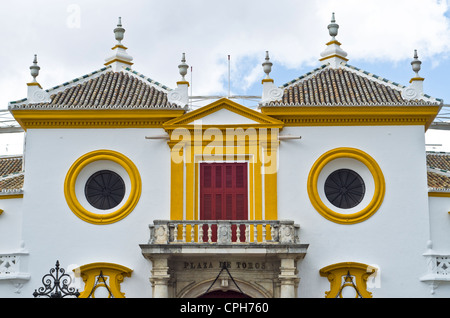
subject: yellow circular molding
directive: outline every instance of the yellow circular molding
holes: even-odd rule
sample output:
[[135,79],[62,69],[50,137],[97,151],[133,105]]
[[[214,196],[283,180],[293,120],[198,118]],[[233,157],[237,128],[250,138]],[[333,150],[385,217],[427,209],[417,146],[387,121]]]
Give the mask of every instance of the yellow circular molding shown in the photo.
[[[128,215],[134,208],[139,200],[141,192],[141,180],[140,175],[136,167],[131,160],[122,154],[109,150],[97,150],[84,155],[75,161],[69,170],[66,176],[64,186],[64,192],[67,203],[74,214],[84,221],[95,224],[110,224],[119,221]],[[82,206],[76,196],[75,185],[80,172],[88,165],[98,160],[105,160],[115,162],[125,169],[130,179],[131,187],[127,201],[116,210],[106,214],[102,214],[91,212]]]
[[[311,202],[315,209],[325,218],[336,223],[345,224],[352,224],[364,221],[374,214],[382,204],[385,192],[385,182],[383,174],[378,164],[373,158],[363,151],[353,148],[336,148],[322,155],[313,165],[308,177],[307,186],[308,194]],[[325,204],[319,196],[318,187],[318,181],[320,173],[325,166],[332,161],[341,158],[351,158],[361,162],[368,168],[374,179],[374,193],[370,203],[363,207],[360,211],[349,214],[345,214],[334,211]]]

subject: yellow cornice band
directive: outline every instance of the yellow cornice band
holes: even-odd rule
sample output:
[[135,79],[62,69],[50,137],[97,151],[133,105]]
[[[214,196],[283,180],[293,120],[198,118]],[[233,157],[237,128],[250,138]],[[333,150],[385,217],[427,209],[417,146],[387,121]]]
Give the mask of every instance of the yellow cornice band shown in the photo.
[[282,121],[287,126],[368,126],[391,125],[424,125],[427,130],[440,110],[440,106],[435,106],[291,106],[261,107],[262,113]]
[[[138,170],[132,161],[122,154],[111,150],[97,150],[86,154],[76,160],[70,168],[66,176],[64,183],[64,193],[68,206],[76,216],[85,221],[93,224],[97,224],[101,225],[114,223],[124,218],[133,211],[139,200],[141,193],[141,178]],[[75,188],[76,182],[79,174],[88,164],[100,160],[107,160],[115,162],[125,169],[129,176],[131,184],[130,194],[125,204],[113,212],[105,214],[99,214],[89,211],[81,205],[77,198]]]
[[[358,149],[342,147],[331,150],[319,157],[312,167],[308,176],[307,185],[308,194],[311,202],[315,209],[325,218],[333,222],[343,224],[353,224],[361,222],[372,216],[379,208],[383,202],[385,191],[385,182],[383,174],[377,162],[370,156],[366,153]],[[323,168],[330,162],[340,158],[351,158],[362,162],[369,170],[373,176],[375,188],[374,194],[369,204],[359,211],[351,214],[344,214],[334,211],[324,204],[319,195],[318,188],[318,182],[319,176]]]
[[57,128],[162,128],[165,122],[178,117],[184,114],[186,110],[178,109],[169,109],[165,110],[161,109],[96,109],[80,110],[74,109],[70,110],[66,109],[48,110],[12,110],[12,114],[16,120],[25,131],[32,128],[46,129]]
[[428,196],[431,197],[450,197],[450,192],[428,192]]
[[8,195],[0,195],[0,200],[5,199],[10,199],[23,198],[23,194],[10,194]]

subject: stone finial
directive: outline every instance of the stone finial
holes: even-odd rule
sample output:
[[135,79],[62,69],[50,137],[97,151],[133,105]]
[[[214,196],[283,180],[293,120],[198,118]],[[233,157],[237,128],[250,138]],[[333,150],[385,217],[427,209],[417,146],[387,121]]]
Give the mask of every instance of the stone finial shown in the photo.
[[35,53],[34,57],[33,64],[34,65],[30,66],[30,71],[31,75],[33,78],[33,83],[37,83],[36,78],[39,74],[40,67],[37,64],[37,56]]
[[122,26],[121,17],[119,17],[117,26],[114,30],[115,37],[117,44],[111,49],[115,52],[112,56],[106,59],[104,65],[111,65],[114,71],[119,71],[126,67],[131,67],[133,58],[126,52],[127,48],[123,45],[121,41],[123,40],[124,36],[125,30]]
[[189,93],[188,95],[189,82],[185,78],[186,73],[187,75],[187,70],[189,66],[186,63],[185,53],[182,53],[181,63],[178,65],[179,73],[181,76],[181,80],[177,82],[177,86],[174,90],[169,91],[167,95],[169,103],[173,103],[179,106],[183,107],[187,109],[189,101]]
[[330,66],[335,68],[339,67],[340,63],[344,62],[344,63],[348,61],[347,57],[346,59],[347,53],[340,47],[341,43],[335,39],[338,33],[339,26],[336,22],[335,18],[335,14],[333,11],[332,15],[331,22],[328,26],[329,34],[331,36],[331,40],[327,43],[326,42],[327,47],[321,54],[322,58],[318,59],[324,64],[330,64]]
[[335,14],[333,11],[332,15],[331,22],[328,26],[329,33],[332,38],[332,40],[334,40],[338,33],[339,26],[337,23],[336,25]]
[[266,79],[270,79],[269,74],[270,74],[273,63],[270,60],[269,56],[269,52],[267,51],[266,50],[266,55],[265,60],[262,64],[264,72],[266,73]]
[[423,78],[419,76],[419,72],[421,68],[421,63],[422,63],[418,58],[417,50],[414,50],[414,57],[412,63],[411,61],[412,69],[415,73],[415,77],[411,78],[410,82],[410,86],[406,87],[402,92],[402,97],[407,100],[415,100],[419,99],[424,96],[423,88],[423,84],[424,78]]
[[414,50],[414,58],[412,62],[411,63],[413,71],[416,73],[416,76],[414,77],[418,78],[420,77],[418,73],[419,72],[421,68],[421,64],[422,62],[418,59],[417,50]]
[[118,42],[118,45],[122,45],[121,41],[123,40],[124,36],[125,30],[122,26],[121,21],[121,17],[119,17],[117,26],[114,30],[115,38]]
[[266,76],[262,81],[263,89],[262,95],[261,104],[265,104],[272,101],[280,101],[283,94],[283,90],[274,84],[274,80],[269,77],[273,63],[270,60],[268,51],[266,51],[265,61],[262,64],[264,72],[265,72]]
[[182,76],[182,81],[186,81],[185,78],[186,73],[187,75],[187,70],[189,66],[186,63],[185,53],[182,53],[182,57],[181,62],[178,66],[180,75]]
[[33,65],[30,66],[30,71],[31,75],[33,78],[32,82],[28,83],[27,84],[28,88],[27,97],[27,102],[30,103],[35,103],[50,102],[50,95],[46,91],[42,89],[41,85],[37,82],[36,78],[39,74],[40,67],[38,66],[37,61],[37,55],[35,54],[34,56]]

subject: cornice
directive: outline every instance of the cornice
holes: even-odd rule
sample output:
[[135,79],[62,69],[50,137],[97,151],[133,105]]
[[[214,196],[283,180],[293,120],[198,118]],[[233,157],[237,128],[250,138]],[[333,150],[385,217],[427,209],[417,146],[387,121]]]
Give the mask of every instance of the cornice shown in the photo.
[[261,112],[281,121],[287,126],[356,126],[379,125],[424,125],[427,130],[440,110],[440,106],[436,105],[434,106],[306,106],[308,107],[296,106],[261,107]]

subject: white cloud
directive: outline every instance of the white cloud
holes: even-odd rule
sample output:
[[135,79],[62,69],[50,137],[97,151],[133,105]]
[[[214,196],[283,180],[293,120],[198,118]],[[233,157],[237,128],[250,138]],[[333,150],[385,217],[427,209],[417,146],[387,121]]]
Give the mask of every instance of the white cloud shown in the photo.
[[0,76],[0,108],[6,107],[8,101],[20,99],[26,96],[26,82],[30,80],[29,69],[34,53],[37,53],[41,71],[38,80],[46,89],[100,68],[115,42],[113,32],[118,16],[122,17],[123,26],[126,30],[124,44],[129,48],[128,53],[134,57],[134,69],[173,88],[179,77],[177,66],[182,52],[186,53],[187,63],[193,67],[193,95],[227,94],[227,54],[232,56],[232,79],[234,86],[241,85],[243,92],[264,77],[261,64],[264,60],[265,50],[269,50],[274,67],[297,68],[317,65],[320,54],[329,38],[327,28],[332,12],[336,12],[337,22],[340,26],[338,38],[351,60],[379,60],[396,62],[412,58],[413,50],[418,49],[422,60],[429,59],[436,63],[450,52],[450,32],[447,1],[419,0],[327,0],[315,1],[281,0],[275,1],[238,0],[221,1],[199,0],[131,1],[125,5],[120,1],[34,1],[4,2],[0,20],[4,31],[2,39],[4,47],[0,54],[2,69]]

